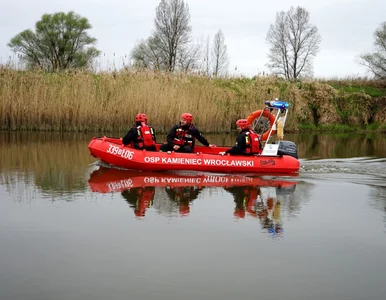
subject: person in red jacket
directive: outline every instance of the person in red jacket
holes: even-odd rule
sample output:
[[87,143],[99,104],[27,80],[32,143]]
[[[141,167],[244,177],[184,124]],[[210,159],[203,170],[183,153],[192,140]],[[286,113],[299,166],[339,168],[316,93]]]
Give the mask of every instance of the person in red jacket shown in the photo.
[[238,137],[237,135],[235,146],[231,148],[224,152],[219,153],[223,155],[225,154],[236,155],[251,155],[259,153],[261,149],[260,141],[259,137],[251,128],[246,119],[240,119],[236,121],[237,130],[239,131]]
[[147,124],[148,119],[146,114],[140,113],[136,115],[135,122],[137,123],[130,129],[122,139],[122,143],[126,146],[128,145],[136,149],[142,150],[144,149],[150,151],[157,151],[155,146],[156,142],[156,137],[154,129]]
[[205,146],[213,147],[214,145],[210,144],[204,136],[200,132],[192,123],[193,117],[190,113],[183,113],[181,116],[180,123],[172,127],[172,128],[167,136],[167,143],[161,146],[160,150],[164,152],[173,150],[179,152],[192,153],[194,149],[195,142],[195,138],[196,139]]

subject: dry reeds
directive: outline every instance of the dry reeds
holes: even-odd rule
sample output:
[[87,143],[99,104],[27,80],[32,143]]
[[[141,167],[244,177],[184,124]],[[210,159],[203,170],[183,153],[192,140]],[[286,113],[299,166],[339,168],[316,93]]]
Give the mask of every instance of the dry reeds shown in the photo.
[[263,108],[264,100],[278,98],[290,101],[292,115],[287,122],[287,130],[296,130],[298,123],[325,123],[342,121],[335,104],[336,92],[331,86],[317,82],[305,83],[290,83],[274,77],[259,77],[252,79],[239,78],[217,79],[199,76],[158,73],[145,71],[125,70],[119,72],[98,74],[76,71],[60,73],[49,73],[26,71],[19,71],[0,67],[0,128],[7,130],[48,130],[71,131],[97,131],[101,132],[124,131],[133,124],[135,115],[140,112],[147,114],[151,125],[160,133],[165,133],[178,121],[181,113],[188,112],[193,114],[195,124],[204,132],[229,132],[235,128],[234,122],[239,118],[245,118],[253,111]]
[[[0,106],[1,128],[12,130],[97,130],[101,131],[124,130],[131,125],[137,113],[142,112],[148,115],[150,123],[160,132],[165,132],[178,121],[182,112],[189,112],[194,115],[195,121],[204,132],[223,132],[230,131],[233,122],[238,118],[247,116],[252,109],[256,110],[263,102],[256,103],[247,97],[238,95],[232,90],[220,87],[212,80],[206,78],[182,76],[162,73],[142,72],[124,72],[113,74],[93,74],[81,72],[65,73],[55,73],[25,72],[0,69],[0,93],[1,101]],[[253,100],[257,98],[265,99],[264,95],[254,95]]]

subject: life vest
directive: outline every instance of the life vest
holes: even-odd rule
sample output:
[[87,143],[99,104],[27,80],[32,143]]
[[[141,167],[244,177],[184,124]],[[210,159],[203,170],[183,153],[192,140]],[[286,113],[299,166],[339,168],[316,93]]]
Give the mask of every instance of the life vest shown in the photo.
[[259,135],[254,132],[255,131],[250,130],[249,131],[245,133],[245,141],[246,146],[245,153],[248,154],[257,154],[261,150],[261,146],[260,142]]
[[153,146],[155,146],[155,140],[153,128],[152,128],[147,125],[143,123],[142,125],[137,127],[137,139],[134,143],[140,148],[142,149],[147,148]]
[[191,125],[186,129],[182,128],[182,126],[176,129],[176,136],[173,141],[173,144],[181,146],[183,146],[187,145],[193,147],[194,145],[195,138],[189,133],[189,130],[193,128],[193,125]]

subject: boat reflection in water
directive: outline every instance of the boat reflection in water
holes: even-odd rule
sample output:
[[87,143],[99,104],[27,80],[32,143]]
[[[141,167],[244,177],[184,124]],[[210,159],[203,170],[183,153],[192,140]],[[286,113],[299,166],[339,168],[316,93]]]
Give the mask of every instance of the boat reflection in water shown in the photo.
[[193,174],[162,173],[146,172],[140,172],[101,167],[90,174],[89,185],[92,192],[109,193],[120,192],[133,209],[136,217],[145,217],[147,210],[158,202],[162,202],[162,194],[167,196],[169,204],[157,204],[164,211],[168,211],[168,206],[178,205],[179,216],[186,216],[190,214],[190,204],[197,198],[204,188],[221,187],[233,196],[235,204],[234,215],[237,219],[249,217],[259,219],[262,227],[272,234],[280,234],[282,227],[280,215],[281,202],[294,193],[297,182],[288,180],[266,179],[254,176],[233,175]]
[[165,191],[169,197],[169,199],[173,201],[178,204],[178,208],[180,216],[186,216],[190,214],[190,204],[193,200],[197,199],[199,194],[202,190],[202,187],[193,186],[177,187],[173,187],[169,186],[165,188]]
[[146,212],[146,209],[152,206],[155,194],[155,187],[151,186],[147,187],[144,187],[132,188],[125,190],[121,192],[122,195],[131,206],[134,210],[134,213],[136,217],[144,217]]
[[235,203],[234,214],[235,218],[245,218],[246,216],[260,220],[262,229],[266,230],[273,236],[278,236],[283,232],[281,216],[281,202],[286,199],[286,197],[294,194],[296,182],[271,181],[266,183],[270,185],[264,184],[260,186],[248,186],[242,187],[238,186],[228,187],[223,188],[233,195]]

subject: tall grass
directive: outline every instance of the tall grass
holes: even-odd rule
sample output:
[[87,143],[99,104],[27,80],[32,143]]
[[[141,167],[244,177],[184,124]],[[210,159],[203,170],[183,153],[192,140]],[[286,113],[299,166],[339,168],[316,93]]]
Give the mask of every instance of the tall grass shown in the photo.
[[160,133],[166,131],[179,120],[181,113],[188,112],[193,114],[195,123],[205,132],[229,132],[237,119],[248,116],[250,112],[259,109],[263,104],[262,99],[269,98],[265,91],[252,95],[238,95],[231,89],[223,88],[210,78],[147,72],[126,72],[103,74],[95,74],[82,72],[62,73],[49,73],[15,71],[2,68],[0,72],[0,112],[2,129],[17,130],[97,130],[101,131],[124,130],[133,123],[135,115],[140,112],[147,113],[150,122]]
[[[238,119],[247,117],[250,113],[263,107],[264,100],[278,98],[289,101],[291,106],[286,129],[292,131],[299,129],[300,124],[312,124],[316,126],[343,122],[345,116],[341,111],[350,110],[350,103],[337,105],[336,98],[345,99],[339,92],[328,84],[317,82],[290,83],[274,77],[238,78],[215,79],[202,76],[170,74],[131,70],[109,73],[91,73],[76,71],[60,73],[46,73],[34,71],[18,71],[8,68],[0,67],[0,128],[4,130],[49,130],[72,131],[98,131],[102,132],[123,131],[132,125],[136,114],[140,112],[148,114],[150,125],[155,127],[157,132],[164,133],[179,120],[180,115],[185,112],[193,113],[195,124],[204,132],[229,132],[235,128],[234,122]],[[354,118],[345,118],[359,124],[368,124],[369,114],[374,113],[369,104],[365,113],[356,113]],[[380,109],[381,117],[371,117],[376,121],[382,124],[384,111]],[[357,111],[361,101],[352,101]]]

